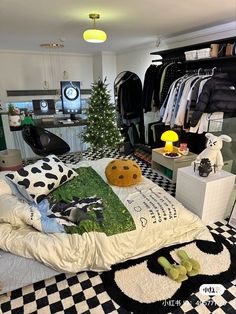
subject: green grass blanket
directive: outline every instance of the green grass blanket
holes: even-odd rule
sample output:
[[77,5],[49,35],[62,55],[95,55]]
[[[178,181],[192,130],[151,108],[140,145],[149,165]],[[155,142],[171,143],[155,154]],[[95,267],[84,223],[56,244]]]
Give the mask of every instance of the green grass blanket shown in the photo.
[[135,229],[135,225],[132,216],[124,205],[119,199],[110,186],[90,167],[81,167],[75,170],[79,175],[61,186],[51,193],[49,197],[50,204],[55,208],[62,208],[64,207],[65,211],[61,210],[62,217],[66,213],[67,217],[72,217],[77,226],[65,226],[66,232],[69,233],[76,233],[81,234],[92,231],[103,232],[108,236],[116,234],[130,231]]

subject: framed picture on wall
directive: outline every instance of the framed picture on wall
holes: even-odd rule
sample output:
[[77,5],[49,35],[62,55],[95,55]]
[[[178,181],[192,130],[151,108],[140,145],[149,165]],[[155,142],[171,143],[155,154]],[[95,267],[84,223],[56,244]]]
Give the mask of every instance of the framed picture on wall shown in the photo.
[[235,199],[231,214],[229,220],[229,225],[236,229],[236,201]]

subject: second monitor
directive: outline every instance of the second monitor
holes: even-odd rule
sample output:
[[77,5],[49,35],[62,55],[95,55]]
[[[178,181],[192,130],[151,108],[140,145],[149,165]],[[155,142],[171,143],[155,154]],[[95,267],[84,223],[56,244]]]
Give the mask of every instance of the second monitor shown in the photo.
[[61,87],[62,106],[62,110],[64,114],[70,114],[70,119],[72,120],[76,120],[76,114],[81,114],[82,112],[81,100],[80,95],[80,82],[78,81],[60,81]]
[[51,115],[55,114],[55,103],[53,99],[35,99],[37,100],[32,100],[33,107],[33,111],[35,115]]

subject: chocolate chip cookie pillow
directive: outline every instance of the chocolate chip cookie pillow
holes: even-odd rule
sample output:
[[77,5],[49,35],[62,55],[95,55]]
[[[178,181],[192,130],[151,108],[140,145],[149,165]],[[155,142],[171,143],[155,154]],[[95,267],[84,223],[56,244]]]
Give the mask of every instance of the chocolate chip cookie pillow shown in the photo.
[[49,193],[61,185],[78,175],[74,170],[68,167],[59,159],[54,155],[50,155],[32,164],[25,167],[17,171],[6,174],[6,177],[19,185],[24,186],[29,195],[33,198],[36,203],[38,203],[44,199]]
[[125,187],[133,185],[138,183],[141,181],[142,175],[141,169],[140,167],[135,161],[126,159],[118,159],[116,160],[110,161],[106,167],[105,172],[106,177],[109,183],[116,186]]

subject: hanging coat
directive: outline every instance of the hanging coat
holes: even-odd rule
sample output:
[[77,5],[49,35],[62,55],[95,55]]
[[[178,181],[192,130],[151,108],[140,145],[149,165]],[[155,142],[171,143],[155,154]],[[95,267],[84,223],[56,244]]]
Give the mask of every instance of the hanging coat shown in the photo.
[[200,95],[195,110],[192,115],[192,118],[190,124],[192,127],[196,126],[199,120],[204,112],[210,113],[215,112],[219,112],[230,113],[232,117],[236,115],[236,87],[233,83],[229,81],[228,74],[226,73],[217,73],[210,79],[206,82]]

